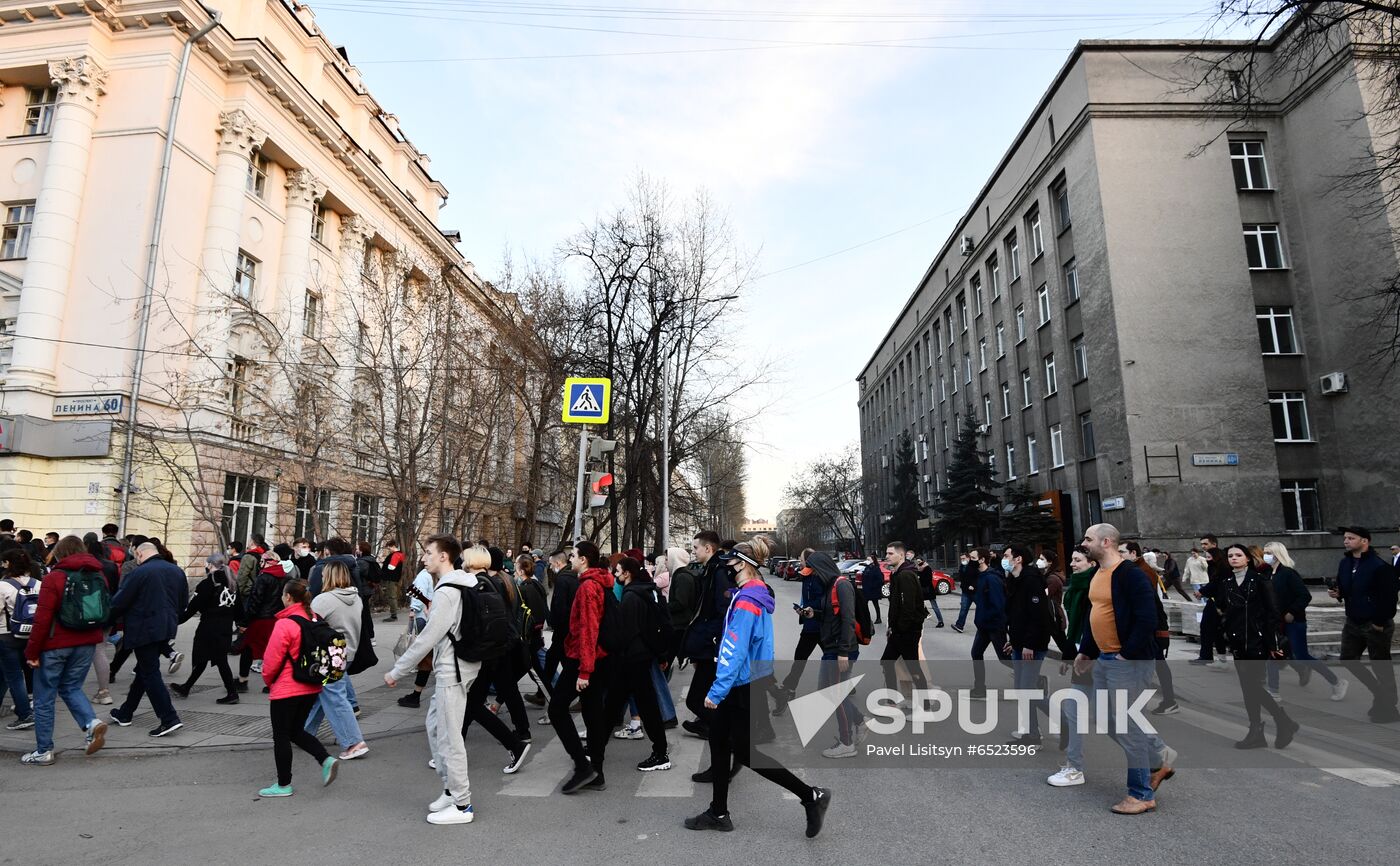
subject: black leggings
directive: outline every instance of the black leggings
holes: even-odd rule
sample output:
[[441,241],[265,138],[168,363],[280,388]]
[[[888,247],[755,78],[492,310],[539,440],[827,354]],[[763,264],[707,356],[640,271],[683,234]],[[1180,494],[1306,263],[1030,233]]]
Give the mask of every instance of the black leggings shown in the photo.
[[667,755],[667,741],[651,670],[656,663],[655,659],[627,660],[617,662],[613,680],[608,689],[604,710],[609,728],[620,719],[629,696],[634,698],[643,729],[652,743],[653,753],[659,755]]
[[897,671],[893,661],[901,659],[909,663],[907,670],[915,689],[926,689],[926,683],[921,662],[918,657],[921,633],[914,632],[906,634],[892,634],[888,637],[885,649],[880,661],[888,664],[883,665],[887,689],[898,691]]
[[1241,687],[1244,704],[1252,729],[1262,726],[1262,710],[1267,710],[1274,719],[1276,724],[1288,718],[1286,714],[1265,688],[1266,660],[1245,660],[1237,653],[1235,660],[1235,666]]
[[[598,659],[588,688],[581,693],[577,691],[579,664],[577,660],[565,657],[561,663],[559,676],[548,704],[548,715],[558,737],[579,770],[590,766],[601,774],[606,747],[613,728],[606,714],[606,694],[608,682],[612,675],[612,663],[605,659]],[[585,753],[569,709],[576,696],[580,700],[589,747]]]
[[722,816],[728,813],[727,798],[731,775],[721,769],[731,766],[731,762],[750,767],[759,775],[797,795],[804,805],[812,801],[813,788],[786,768],[754,767],[751,762],[750,745],[750,685],[745,684],[734,687],[720,703],[710,728],[709,742],[712,755],[712,766],[720,769],[713,773],[713,792],[710,810],[713,815]]
[[231,694],[235,693],[235,682],[229,666],[226,653],[215,653],[210,660],[201,658],[194,663],[189,676],[183,685],[183,689],[188,691],[200,677],[208,665],[212,664],[218,672],[227,692]]
[[508,709],[514,728],[519,734],[528,734],[530,727],[525,705],[518,686],[518,681],[525,672],[521,651],[522,647],[513,644],[506,654],[497,662],[492,679],[496,700]]
[[799,683],[807,660],[813,652],[819,649],[819,630],[804,630],[800,634],[794,654],[794,664],[782,682],[782,688],[789,692],[794,691]]
[[319,694],[308,694],[293,697],[274,699],[269,702],[271,723],[273,732],[273,746],[278,785],[287,786],[291,784],[292,774],[292,748],[293,744],[313,757],[320,766],[330,756],[322,743],[313,735],[304,730],[306,720],[319,698]]
[[498,670],[502,660],[490,660],[482,663],[477,675],[469,687],[466,698],[467,704],[462,729],[464,740],[472,722],[476,721],[499,742],[509,750],[516,753],[523,744],[517,733],[528,733],[528,728],[514,734],[498,716],[487,708],[485,702],[488,689],[493,681],[499,681]]
[[709,726],[712,722],[714,711],[704,706],[705,698],[717,675],[717,665],[712,660],[692,660],[693,675],[686,697],[686,704],[701,725]]

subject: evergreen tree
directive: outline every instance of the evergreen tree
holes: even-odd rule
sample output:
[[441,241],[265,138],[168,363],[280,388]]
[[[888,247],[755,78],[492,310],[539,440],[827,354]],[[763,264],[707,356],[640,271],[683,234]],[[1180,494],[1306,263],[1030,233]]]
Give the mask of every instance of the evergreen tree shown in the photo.
[[943,542],[953,542],[960,545],[982,542],[986,531],[997,525],[996,471],[990,465],[987,452],[980,449],[975,414],[970,407],[963,414],[964,421],[952,446],[952,458],[948,465],[947,482],[938,495],[934,508],[937,515],[933,525],[935,535]]
[[1039,499],[1025,483],[1006,485],[1006,499],[1001,526],[1001,535],[1006,542],[1020,544],[1034,548],[1038,546],[1055,546],[1061,538],[1061,525],[1049,506],[1040,504]]
[[918,528],[918,522],[926,517],[919,495],[920,474],[915,461],[914,445],[907,431],[900,436],[894,460],[894,476],[890,504],[891,519],[886,525],[886,538],[874,540],[882,553],[884,543],[894,540],[901,541],[912,550],[923,550],[926,531]]

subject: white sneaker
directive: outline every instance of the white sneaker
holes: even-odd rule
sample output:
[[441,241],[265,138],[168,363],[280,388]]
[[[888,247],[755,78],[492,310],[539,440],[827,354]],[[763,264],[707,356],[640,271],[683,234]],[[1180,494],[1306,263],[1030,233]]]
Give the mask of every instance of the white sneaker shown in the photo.
[[1047,778],[1047,784],[1056,787],[1066,787],[1082,785],[1086,782],[1083,772],[1070,766],[1063,766],[1061,770]]
[[438,812],[448,808],[454,805],[454,797],[449,793],[445,791],[428,806],[429,812]]
[[426,817],[427,822],[437,825],[467,824],[472,823],[474,816],[472,807],[469,805],[464,807],[451,807],[435,812],[430,812]]
[[437,763],[435,759],[431,759],[427,762],[429,768],[435,770],[437,769]]
[[645,735],[640,724],[634,726],[629,724],[622,727],[615,731],[613,735],[616,739],[624,740],[631,739],[631,740],[642,739]]
[[257,659],[252,662],[250,668],[251,673],[261,674],[263,667],[262,659]]
[[537,724],[542,727],[549,727],[552,723],[550,717],[547,715],[543,715],[538,720]]
[[1332,691],[1330,697],[1330,701],[1339,702],[1345,699],[1350,683],[1349,679],[1341,678],[1336,684],[1332,686]]
[[185,653],[177,651],[170,656],[166,674],[172,675],[178,672],[185,658]]
[[1208,665],[1211,669],[1219,671],[1227,670],[1229,667],[1229,662],[1225,659],[1221,657],[1217,657]]
[[338,757],[339,760],[354,760],[368,754],[370,750],[367,744],[362,742],[342,752]]
[[854,743],[848,744],[844,744],[839,742],[828,749],[823,750],[822,755],[827,758],[834,759],[839,759],[855,757],[857,753],[856,747]]
[[23,764],[45,766],[53,764],[55,760],[53,751],[49,751],[41,752],[37,750],[23,755],[20,759]]

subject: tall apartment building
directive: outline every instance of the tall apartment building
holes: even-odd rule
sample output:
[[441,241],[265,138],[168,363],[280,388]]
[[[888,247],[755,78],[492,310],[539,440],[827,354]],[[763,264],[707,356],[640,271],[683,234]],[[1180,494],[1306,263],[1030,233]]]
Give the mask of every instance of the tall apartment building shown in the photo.
[[1351,201],[1329,189],[1370,152],[1373,130],[1361,117],[1377,98],[1358,66],[1373,46],[1343,45],[1277,92],[1259,93],[1264,108],[1244,123],[1179,84],[1200,73],[1199,60],[1227,57],[1239,44],[1114,41],[1079,44],[922,278],[858,379],[863,470],[870,496],[866,532],[878,544],[882,511],[888,511],[895,452],[902,432],[914,439],[924,504],[931,506],[946,481],[950,446],[965,415],[975,418],[1000,479],[1017,479],[1058,501],[1067,539],[1100,520],[1166,549],[1183,550],[1206,531],[1230,539],[1285,540],[1316,573],[1333,563],[1340,542],[1328,530],[1354,522],[1387,532],[1400,522],[1400,449],[1393,447],[1400,403],[1367,363],[1373,308],[1351,298],[1397,273],[1397,251],[1385,218],[1358,219]]
[[[410,434],[412,413],[444,425],[446,414],[422,416],[410,373],[380,369],[404,360],[371,356],[385,333],[410,333],[418,323],[394,309],[451,308],[455,326],[485,346],[514,326],[511,303],[482,280],[436,223],[448,193],[392,115],[370,95],[346,51],[330,42],[304,4],[283,0],[223,3],[219,21],[197,0],[60,0],[50,3],[0,2],[0,194],[4,215],[0,281],[0,513],[37,532],[95,529],[121,512],[128,444],[133,452],[127,530],[160,535],[183,557],[216,546],[220,524],[227,538],[340,535],[377,544],[388,532],[395,501],[418,500],[417,478],[392,480],[383,440]],[[509,492],[532,445],[513,435],[488,442],[475,498],[444,494],[423,524],[514,541],[520,508]],[[398,374],[403,381],[393,405],[350,403],[361,377]],[[168,161],[166,130],[185,44],[211,23],[193,46]],[[139,327],[151,245],[157,245],[148,334]],[[128,440],[126,425],[138,354],[143,360],[135,437]],[[163,230],[153,237],[154,214],[164,173],[168,178]],[[378,438],[367,419],[403,415]],[[443,470],[446,457],[434,451],[435,464],[415,468],[426,477]]]

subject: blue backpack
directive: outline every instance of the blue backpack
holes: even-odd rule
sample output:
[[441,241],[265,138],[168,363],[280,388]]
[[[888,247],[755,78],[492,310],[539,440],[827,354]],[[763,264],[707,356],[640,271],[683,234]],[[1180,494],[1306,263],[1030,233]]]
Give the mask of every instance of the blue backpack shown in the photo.
[[27,640],[32,634],[39,598],[39,583],[31,578],[30,585],[27,589],[15,578],[6,578],[6,582],[17,591],[13,612],[8,612],[9,632],[10,636],[19,640]]

